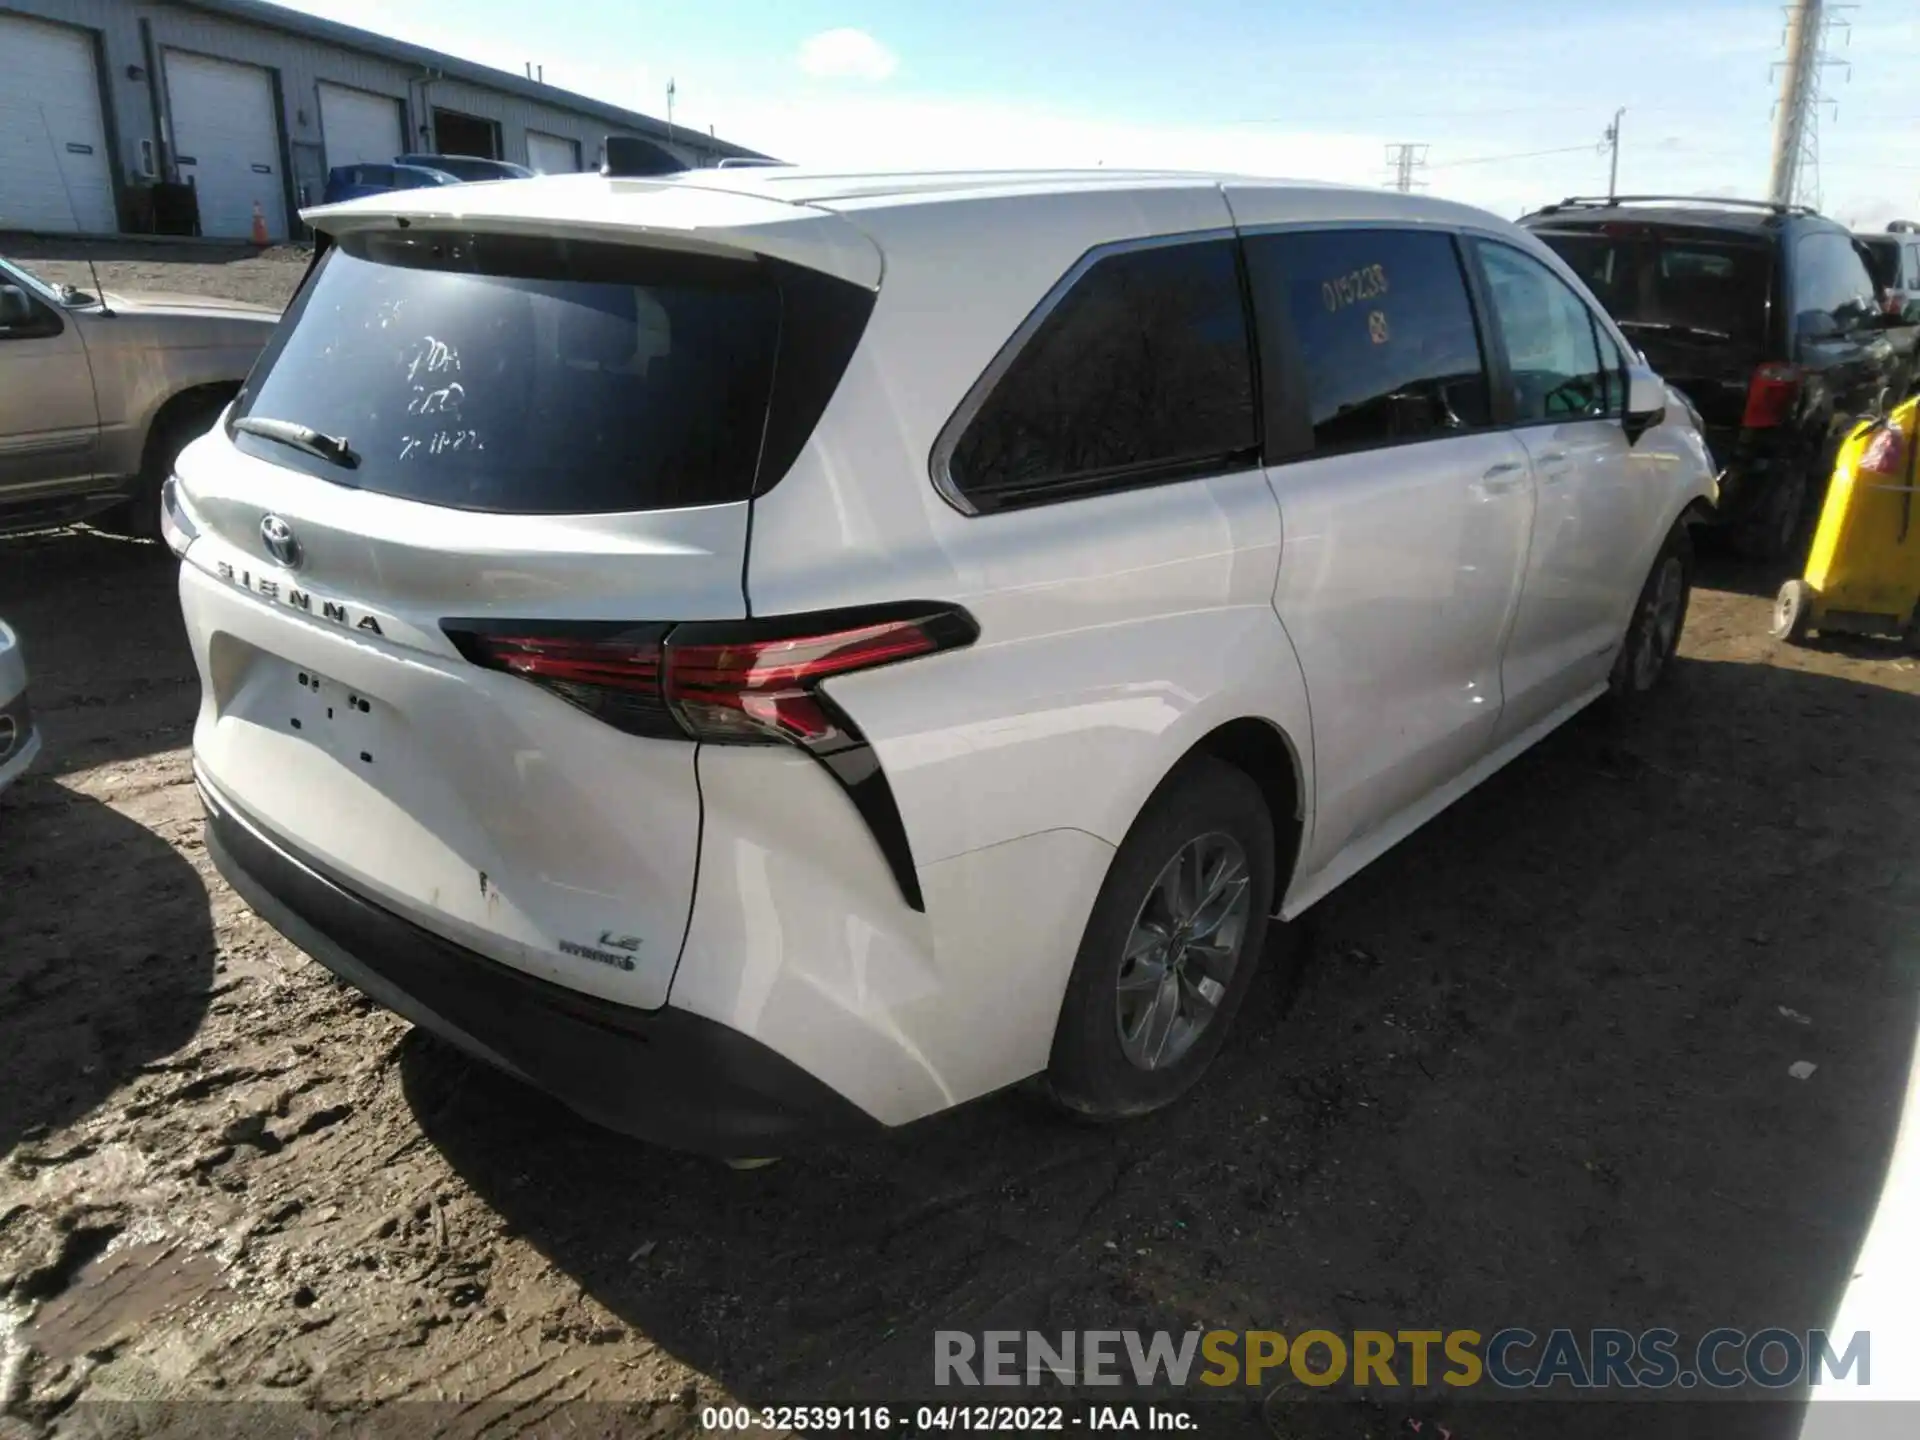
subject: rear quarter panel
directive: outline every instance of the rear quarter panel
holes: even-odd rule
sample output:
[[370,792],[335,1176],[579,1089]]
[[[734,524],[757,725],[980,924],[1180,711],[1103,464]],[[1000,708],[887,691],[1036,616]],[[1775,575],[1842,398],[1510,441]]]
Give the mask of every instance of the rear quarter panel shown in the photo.
[[1147,797],[1190,745],[1215,725],[1250,715],[1268,719],[1293,743],[1304,790],[1312,774],[1303,682],[1270,601],[1279,551],[1279,510],[1260,470],[1000,514],[965,516],[940,498],[930,477],[931,454],[942,427],[1021,321],[1088,249],[1135,236],[1226,231],[1233,219],[1219,188],[1187,182],[1070,196],[1003,196],[965,202],[846,212],[881,246],[886,274],[867,333],[834,398],[791,472],[756,502],[747,587],[755,615],[915,598],[963,603],[982,626],[973,648],[833,681],[827,688],[876,744],[921,866],[1029,834],[1068,826],[1117,845]]

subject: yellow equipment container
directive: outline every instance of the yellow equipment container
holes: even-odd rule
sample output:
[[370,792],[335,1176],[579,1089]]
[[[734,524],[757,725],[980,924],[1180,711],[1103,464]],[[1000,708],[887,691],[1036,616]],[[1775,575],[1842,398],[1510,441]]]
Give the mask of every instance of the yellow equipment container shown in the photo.
[[1920,504],[1916,504],[1916,486],[1920,486],[1920,399],[1919,395],[1896,408],[1887,418],[1860,423],[1841,447],[1812,544],[1804,578],[1785,581],[1778,595],[1772,627],[1773,636],[1798,643],[1814,632],[1883,634],[1920,642],[1915,610],[1920,601]]

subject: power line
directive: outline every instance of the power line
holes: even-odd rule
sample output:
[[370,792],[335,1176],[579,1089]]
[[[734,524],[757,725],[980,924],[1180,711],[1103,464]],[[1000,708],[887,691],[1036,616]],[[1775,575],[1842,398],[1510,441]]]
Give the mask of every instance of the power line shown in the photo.
[[1591,153],[1593,147],[1588,144],[1527,152],[1519,152],[1476,157],[1460,160],[1441,162],[1428,167],[1434,169],[1448,169],[1488,163],[1573,153]]
[[[1591,104],[1529,105],[1492,108],[1468,108],[1422,111],[1373,110],[1361,112],[1337,113],[1316,110],[1295,115],[1248,117],[1220,122],[1232,125],[1295,125],[1319,123],[1383,123],[1411,120],[1430,120],[1488,118],[1522,115],[1604,113],[1604,106]],[[1631,105],[1635,113],[1725,117],[1725,104],[1703,105]]]

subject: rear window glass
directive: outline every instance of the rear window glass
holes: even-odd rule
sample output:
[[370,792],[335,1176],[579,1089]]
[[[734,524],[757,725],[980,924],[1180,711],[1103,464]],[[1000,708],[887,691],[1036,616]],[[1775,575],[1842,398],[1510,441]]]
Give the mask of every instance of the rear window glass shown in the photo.
[[1760,244],[1652,233],[1616,237],[1598,234],[1540,233],[1539,238],[1555,250],[1584,282],[1615,320],[1630,330],[1636,325],[1696,332],[1701,340],[1720,336],[1747,345],[1758,345],[1765,336],[1771,273],[1770,251]]
[[352,469],[259,436],[234,432],[234,442],[249,452],[345,485],[449,507],[513,513],[583,513],[675,508],[740,501],[751,495],[767,417],[781,313],[780,291],[762,265],[602,244],[415,230],[352,234],[333,245],[310,275],[233,411],[288,422],[345,440],[360,460]]

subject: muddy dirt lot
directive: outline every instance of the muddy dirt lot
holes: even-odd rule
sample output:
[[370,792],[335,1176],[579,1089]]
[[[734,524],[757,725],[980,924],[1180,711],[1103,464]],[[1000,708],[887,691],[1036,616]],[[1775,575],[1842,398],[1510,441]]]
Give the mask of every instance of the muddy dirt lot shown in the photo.
[[[76,531],[0,543],[0,609],[24,635],[49,750],[0,807],[0,1431],[273,1430],[253,1400],[307,1401],[313,1424],[497,1434],[580,1423],[637,1435],[694,1433],[702,1404],[928,1396],[935,1329],[1617,1327],[1816,1327],[1828,1321],[1878,1192],[1915,1036],[1920,829],[1920,669],[1889,647],[1791,651],[1764,637],[1770,578],[1710,567],[1665,703],[1631,726],[1579,720],[1323,904],[1295,984],[1264,983],[1210,1081],[1174,1111],[1119,1130],[1065,1128],[1010,1095],[874,1142],[742,1174],[613,1138],[419,1034],[338,984],[246,911],[207,864],[187,751],[197,692],[164,551]],[[1289,1413],[1276,1434],[1405,1434],[1410,1416],[1452,1417],[1458,1435],[1792,1434],[1787,1409],[1657,1407],[1629,1425],[1608,1409],[1503,1403],[1467,1413],[1445,1394]],[[283,299],[300,259],[112,252],[102,281]],[[1212,1405],[1202,1434],[1260,1425],[1258,1398]],[[226,1402],[154,1411],[115,1401]],[[84,281],[71,261],[36,269]]]

